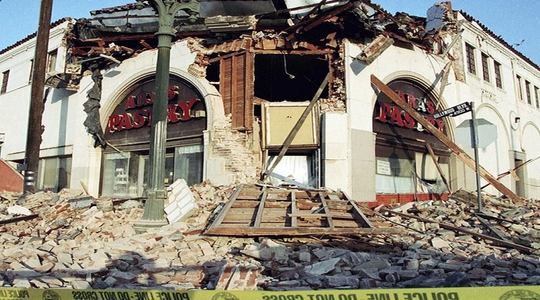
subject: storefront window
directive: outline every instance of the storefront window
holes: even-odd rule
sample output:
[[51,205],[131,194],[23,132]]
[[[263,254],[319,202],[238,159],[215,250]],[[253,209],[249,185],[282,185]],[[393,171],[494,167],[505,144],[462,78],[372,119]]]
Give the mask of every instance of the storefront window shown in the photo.
[[[148,184],[150,171],[150,162],[148,152],[141,153],[133,152],[125,153],[111,153],[105,154],[103,190],[102,195],[118,197],[137,197],[144,196]],[[178,179],[185,179],[188,185],[193,185],[202,181],[203,158],[203,149],[202,145],[192,145],[188,146],[182,146],[174,148],[175,152],[167,153],[165,163],[164,186],[168,186]]]
[[103,194],[110,196],[137,196],[137,177],[130,173],[130,163],[137,160],[132,158],[132,153],[111,153],[109,154],[105,154],[103,181]]
[[[377,100],[373,115],[376,138],[376,193],[381,194],[415,194],[419,193],[432,194],[440,194],[448,192],[446,185],[443,180],[443,176],[448,177],[449,173],[448,160],[450,152],[437,138],[409,114],[383,94],[381,93]],[[434,114],[438,108],[438,101],[423,88],[411,81],[402,79],[391,82],[387,85],[404,101],[413,108],[434,126],[435,130],[439,130],[446,135],[446,120],[434,118]],[[429,154],[428,145],[432,148],[434,155]]]
[[390,156],[391,157],[377,157],[377,161],[376,184],[378,193],[413,193],[415,189],[415,179],[414,175],[415,173],[413,161]]
[[39,164],[39,168],[38,172],[39,180],[36,186],[40,189],[50,191],[57,192],[65,188],[69,188],[70,179],[71,171],[71,167],[72,157],[54,157],[52,158],[48,158],[40,159]]
[[[136,84],[118,99],[118,104],[109,116],[108,123],[105,132],[105,138],[111,146],[104,150],[104,158],[102,195],[117,197],[144,197],[149,184],[149,177],[152,172],[150,160],[150,144],[152,128],[151,120],[155,90],[155,82],[153,76],[142,80]],[[202,181],[203,165],[203,133],[207,124],[204,98],[195,87],[188,82],[175,76],[171,76],[168,88],[167,123],[165,167],[163,176],[165,189],[180,178],[185,179],[188,185],[193,185]]]
[[193,145],[187,146],[177,147],[175,151],[174,164],[174,181],[180,179],[184,179],[189,186],[198,183],[202,182],[203,151],[203,145]]

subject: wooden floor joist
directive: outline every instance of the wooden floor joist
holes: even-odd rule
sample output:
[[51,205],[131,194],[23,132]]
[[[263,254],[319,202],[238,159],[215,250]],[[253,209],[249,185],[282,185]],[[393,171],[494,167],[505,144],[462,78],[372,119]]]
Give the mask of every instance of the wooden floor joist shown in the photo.
[[205,234],[212,235],[241,236],[308,236],[341,235],[393,234],[402,232],[402,228],[389,227],[375,228],[363,213],[355,202],[348,198],[344,192],[335,192],[324,190],[303,190],[296,188],[287,188],[267,186],[262,186],[245,184],[238,186],[228,202],[205,232]]

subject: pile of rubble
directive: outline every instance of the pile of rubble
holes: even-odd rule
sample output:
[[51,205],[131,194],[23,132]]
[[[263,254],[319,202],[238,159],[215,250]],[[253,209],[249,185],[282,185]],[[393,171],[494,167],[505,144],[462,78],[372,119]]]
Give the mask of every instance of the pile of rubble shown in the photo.
[[142,218],[142,199],[93,199],[79,191],[65,190],[59,193],[41,192],[23,197],[7,193],[1,194],[0,213],[0,282],[2,287],[98,289],[120,288],[129,289],[194,289],[247,290],[353,289],[407,287],[490,286],[531,285],[540,284],[540,261],[535,253],[540,246],[540,219],[538,215],[538,204],[533,201],[517,206],[504,199],[484,195],[484,206],[481,213],[477,212],[474,195],[461,191],[455,193],[446,201],[417,202],[391,208],[363,209],[374,225],[384,223],[403,228],[404,234],[354,236],[258,238],[222,237],[208,236],[203,234],[214,209],[229,198],[235,187],[218,187],[204,183],[191,188],[191,193],[199,208],[191,218],[140,234],[133,229],[133,222]]

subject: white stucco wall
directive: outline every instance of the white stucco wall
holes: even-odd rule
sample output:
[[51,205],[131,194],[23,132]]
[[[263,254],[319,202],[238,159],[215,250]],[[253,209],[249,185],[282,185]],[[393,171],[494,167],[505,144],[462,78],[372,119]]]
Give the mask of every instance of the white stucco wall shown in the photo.
[[[419,48],[407,49],[393,45],[387,49],[368,66],[355,58],[362,51],[362,46],[347,42],[345,50],[346,82],[348,125],[351,130],[372,132],[372,114],[377,91],[371,85],[370,76],[374,75],[386,84],[397,78],[409,78],[427,87],[431,87],[442,106],[440,110],[466,102],[475,102],[477,118],[483,118],[495,125],[498,137],[496,141],[488,146],[479,150],[479,159],[482,166],[495,177],[499,174],[505,172],[514,167],[515,156],[525,154],[528,160],[538,154],[533,141],[537,141],[540,118],[540,111],[536,105],[534,87],[540,87],[540,72],[490,36],[482,32],[476,24],[465,23],[465,31],[450,52],[455,59],[450,70],[450,75],[442,93],[440,79],[441,72],[451,60],[440,56],[429,54]],[[369,177],[375,174],[354,170],[354,161],[358,155],[356,151],[358,143],[368,145],[367,138],[359,142],[351,140],[349,144],[348,171],[351,177],[350,185],[346,189],[356,198],[375,199],[375,191],[369,187],[373,182]],[[448,176],[454,189],[461,188],[476,191],[475,173],[458,159],[452,159],[454,165],[450,169],[454,172]],[[516,87],[516,74],[531,84],[533,105],[518,99]],[[528,194],[537,193],[540,179],[537,169],[532,165],[526,169]],[[475,47],[476,74],[468,73],[464,60],[465,42]],[[447,130],[449,137],[454,140],[454,128],[471,117],[470,112],[456,117],[447,118]],[[489,55],[488,66],[491,77],[489,83],[482,77],[481,52]],[[494,77],[494,61],[501,63],[503,88],[496,87]],[[375,164],[374,145],[369,153],[361,152],[362,159]],[[499,180],[506,186],[515,191],[515,180],[509,176]],[[468,146],[459,144],[468,155],[474,158],[474,150]],[[484,191],[495,194],[500,194],[495,188],[489,187]],[[515,116],[521,117],[520,124],[515,123]],[[456,76],[456,72],[464,75]],[[462,77],[464,81],[456,80]],[[449,41],[454,37],[448,36]]]
[[[25,155],[31,88],[30,75],[34,56],[36,39],[29,40],[14,48],[0,55],[0,75],[9,69],[9,79],[6,93],[0,96],[0,132],[5,134],[5,141],[2,147],[1,157],[8,160],[23,160]],[[73,92],[51,89],[44,106],[43,123],[45,130],[42,136],[41,151],[40,156],[48,156],[62,154],[70,151],[73,137],[73,131],[70,125],[73,118],[70,114],[73,110],[74,104],[66,100]],[[58,49],[55,70],[64,70],[65,50],[62,43],[63,35],[69,23],[67,21],[51,29],[48,47],[48,52]]]

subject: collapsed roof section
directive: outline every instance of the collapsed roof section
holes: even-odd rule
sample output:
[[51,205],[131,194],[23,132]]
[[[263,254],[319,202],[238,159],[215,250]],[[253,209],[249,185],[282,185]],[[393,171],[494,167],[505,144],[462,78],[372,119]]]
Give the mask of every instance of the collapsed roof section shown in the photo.
[[[335,41],[344,38],[355,40],[367,45],[365,51],[357,58],[368,63],[395,41],[409,45],[414,44],[429,52],[442,53],[444,46],[440,37],[444,31],[455,28],[450,2],[437,3],[428,24],[430,31],[426,31],[426,18],[414,17],[404,13],[399,13],[393,16],[377,5],[367,1],[268,0],[230,1],[200,0],[200,13],[196,22],[190,24],[187,13],[180,11],[175,20],[176,40],[191,37],[199,39],[200,44],[209,48],[242,38],[249,37],[259,41],[263,38],[273,40],[277,48],[288,49],[301,48],[308,49],[336,49]],[[83,61],[101,56],[106,64],[127,59],[143,51],[157,47],[155,33],[158,25],[156,14],[148,4],[141,10],[137,10],[134,3],[91,12],[92,19],[79,19],[68,36],[71,54],[69,63],[77,62],[82,65],[82,71],[88,68]]]

